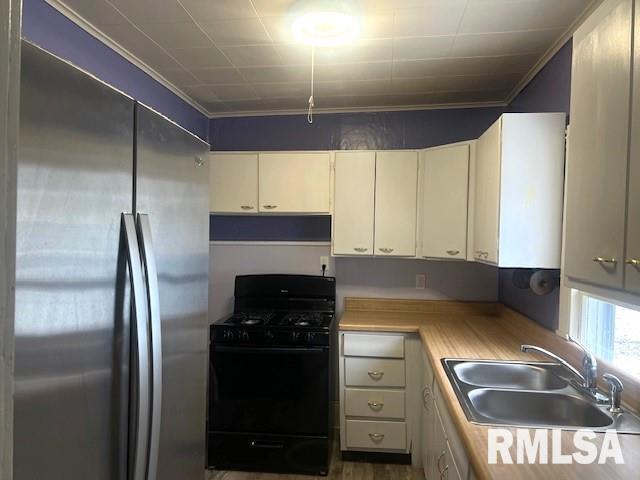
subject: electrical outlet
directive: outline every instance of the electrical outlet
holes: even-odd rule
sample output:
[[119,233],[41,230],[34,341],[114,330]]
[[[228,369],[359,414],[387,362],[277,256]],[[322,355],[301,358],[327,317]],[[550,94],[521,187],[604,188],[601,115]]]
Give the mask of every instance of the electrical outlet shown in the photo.
[[424,290],[426,287],[426,278],[425,274],[417,274],[415,280],[415,288],[418,290]]
[[321,269],[323,265],[326,266],[327,271],[329,268],[329,257],[327,256],[321,256],[320,259],[320,267]]

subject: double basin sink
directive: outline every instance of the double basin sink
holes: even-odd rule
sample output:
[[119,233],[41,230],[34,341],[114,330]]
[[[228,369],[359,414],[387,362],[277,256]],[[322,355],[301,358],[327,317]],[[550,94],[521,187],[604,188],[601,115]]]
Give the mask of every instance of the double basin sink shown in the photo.
[[514,362],[448,359],[442,359],[442,363],[469,421],[478,424],[516,426],[539,428],[560,428],[569,430],[588,429],[600,432],[613,429],[620,433],[640,434],[640,419],[627,412],[610,413],[608,404],[601,405],[575,386],[575,382],[562,366],[556,363],[534,362]]

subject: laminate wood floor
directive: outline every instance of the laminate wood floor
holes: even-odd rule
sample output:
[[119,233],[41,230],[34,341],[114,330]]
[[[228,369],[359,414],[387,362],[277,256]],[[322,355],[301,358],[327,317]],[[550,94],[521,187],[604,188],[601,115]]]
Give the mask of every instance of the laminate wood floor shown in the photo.
[[340,453],[334,449],[329,475],[325,477],[318,476],[280,474],[230,471],[218,471],[208,470],[204,480],[323,480],[425,480],[421,469],[414,469],[409,465],[376,464],[360,462],[342,462]]

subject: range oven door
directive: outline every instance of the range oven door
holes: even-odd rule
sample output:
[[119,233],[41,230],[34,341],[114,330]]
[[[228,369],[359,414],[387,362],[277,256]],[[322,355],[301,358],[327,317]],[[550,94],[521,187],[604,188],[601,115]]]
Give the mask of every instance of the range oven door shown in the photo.
[[327,437],[329,428],[330,360],[328,347],[306,348],[231,346],[213,344],[211,352],[209,401],[210,405],[209,430],[217,432]]

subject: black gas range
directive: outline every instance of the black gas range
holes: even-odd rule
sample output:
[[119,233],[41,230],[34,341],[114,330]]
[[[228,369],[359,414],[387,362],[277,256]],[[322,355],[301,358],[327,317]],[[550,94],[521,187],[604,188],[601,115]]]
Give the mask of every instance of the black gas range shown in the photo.
[[331,363],[335,323],[335,278],[301,275],[248,275],[236,277],[234,296],[234,312],[211,325],[208,432],[208,463],[210,468],[317,474],[327,474],[330,450],[332,384]]

